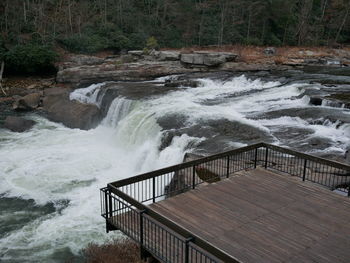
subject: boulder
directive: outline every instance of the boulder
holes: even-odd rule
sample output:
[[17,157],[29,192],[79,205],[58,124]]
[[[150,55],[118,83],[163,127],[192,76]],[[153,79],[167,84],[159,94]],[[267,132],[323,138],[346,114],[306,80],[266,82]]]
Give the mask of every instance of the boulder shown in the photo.
[[23,132],[28,130],[31,129],[36,122],[32,120],[28,120],[20,117],[12,116],[8,116],[5,120],[4,127],[14,132]]
[[40,105],[41,101],[41,94],[39,93],[32,93],[22,97],[16,99],[13,105],[13,109],[16,110],[22,110],[24,111],[36,109]]
[[263,51],[265,55],[274,55],[276,52],[276,48],[272,47],[266,47],[268,48],[264,49],[264,51]]
[[199,66],[216,67],[226,62],[230,62],[235,60],[237,56],[237,55],[233,53],[219,52],[194,52],[196,53],[181,54],[181,55],[180,59],[182,63],[193,66]]
[[322,97],[310,97],[310,101],[309,102],[311,105],[320,106],[322,105],[323,99]]
[[153,56],[157,59],[161,61],[175,61],[180,59],[180,52],[174,51],[155,51],[154,53],[153,51]]
[[102,118],[102,115],[99,109],[96,105],[86,104],[81,103],[77,101],[73,101],[69,100],[68,96],[58,95],[51,95],[44,98],[43,103],[43,108],[47,115],[48,119],[52,121],[59,122],[70,128],[77,128],[85,130],[91,129],[96,127],[100,122]]
[[345,157],[345,162],[350,165],[350,146],[349,146],[346,151],[345,154],[344,159]]
[[72,90],[69,88],[53,87],[52,88],[48,88],[44,90],[44,96],[58,96],[56,95],[63,96],[69,96],[69,94]]
[[204,63],[204,56],[202,54],[192,53],[190,54],[181,54],[181,55],[180,59],[182,63],[189,64],[194,65],[192,64],[199,65],[203,65]]

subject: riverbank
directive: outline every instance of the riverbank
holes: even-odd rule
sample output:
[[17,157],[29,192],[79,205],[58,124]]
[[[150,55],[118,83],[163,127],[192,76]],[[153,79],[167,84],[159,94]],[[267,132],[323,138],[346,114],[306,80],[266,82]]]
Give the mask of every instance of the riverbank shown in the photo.
[[[58,69],[57,75],[43,78],[35,77],[13,77],[5,78],[3,84],[5,93],[0,94],[0,108],[2,112],[0,119],[0,124],[3,124],[7,115],[17,115],[27,111],[38,111],[54,121],[61,122],[69,127],[87,129],[95,127],[101,118],[101,113],[95,107],[89,107],[69,101],[69,92],[79,87],[85,87],[93,83],[100,83],[106,81],[142,81],[149,80],[159,77],[177,74],[185,74],[189,75],[195,73],[225,72],[242,73],[264,71],[268,72],[279,71],[301,70],[312,67],[314,72],[323,71],[328,67],[335,68],[346,68],[350,66],[350,47],[340,49],[321,47],[277,47],[229,46],[221,47],[199,47],[179,49],[169,49],[149,52],[139,51],[130,51],[126,54],[114,55],[107,53],[92,55],[65,54],[57,65]],[[34,107],[18,107],[19,102],[29,95],[31,101],[33,96],[29,94],[33,94],[38,99]],[[326,99],[334,103],[349,105],[348,99],[343,100],[344,96],[334,95]],[[316,105],[322,103],[322,99],[317,97],[312,100]],[[87,111],[89,117],[77,123]],[[72,118],[68,112],[78,112],[76,116]]]
[[85,263],[102,263],[100,262],[107,263],[141,263],[139,253],[140,249],[137,243],[127,238],[120,238],[110,242],[108,242],[102,245],[90,244],[83,252],[84,256],[86,259]]

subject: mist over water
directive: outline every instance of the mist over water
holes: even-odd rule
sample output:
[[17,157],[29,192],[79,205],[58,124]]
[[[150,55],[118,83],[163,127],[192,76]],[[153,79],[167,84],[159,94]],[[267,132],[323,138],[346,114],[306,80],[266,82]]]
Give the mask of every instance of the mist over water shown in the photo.
[[[122,93],[111,101],[105,118],[97,128],[87,131],[68,128],[35,115],[29,116],[39,123],[27,133],[15,133],[0,129],[0,261],[9,262],[63,262],[70,258],[79,260],[80,251],[90,242],[102,243],[119,233],[105,234],[105,226],[100,214],[99,188],[113,181],[181,162],[185,153],[189,151],[207,154],[262,141],[293,147],[294,149],[321,154],[329,154],[340,156],[344,153],[350,141],[350,110],[342,108],[333,108],[326,105],[311,106],[305,91],[309,89],[322,89],[322,85],[308,83],[301,81],[286,83],[276,79],[251,78],[243,75],[224,79],[199,78],[200,86],[196,88],[181,87],[170,90],[158,84],[152,86],[157,92],[150,94],[148,89],[143,89],[144,96],[140,96],[139,86],[136,93],[130,86],[130,94],[119,89],[121,83],[101,83],[77,90],[69,98],[102,106],[107,87],[116,89]],[[168,79],[162,77],[157,83]]]

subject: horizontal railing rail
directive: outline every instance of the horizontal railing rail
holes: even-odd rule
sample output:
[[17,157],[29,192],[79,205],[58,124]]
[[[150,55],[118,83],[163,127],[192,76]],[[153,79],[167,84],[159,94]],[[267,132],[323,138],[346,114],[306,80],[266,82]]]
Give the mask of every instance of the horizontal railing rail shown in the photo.
[[215,182],[231,176],[242,170],[253,169],[259,166],[272,169],[298,177],[305,181],[309,181],[319,184],[332,190],[336,189],[350,196],[350,166],[345,164],[298,152],[277,146],[264,143],[260,143],[229,151],[147,173],[111,183],[101,190],[101,214],[106,220],[107,231],[117,229],[123,232],[140,244],[142,249],[146,250],[159,260],[163,262],[198,262],[195,260],[203,260],[199,262],[239,262],[236,258],[190,232],[168,218],[156,212],[147,204],[156,202],[195,188],[202,184]]

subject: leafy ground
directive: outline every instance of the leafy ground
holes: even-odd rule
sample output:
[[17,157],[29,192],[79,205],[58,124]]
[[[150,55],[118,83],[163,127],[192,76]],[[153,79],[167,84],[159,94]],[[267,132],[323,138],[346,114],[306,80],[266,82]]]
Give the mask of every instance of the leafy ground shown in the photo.
[[112,242],[101,245],[91,244],[84,250],[84,254],[86,258],[86,263],[141,263],[139,252],[139,246],[134,242],[127,238],[123,238],[117,240],[117,239]]

